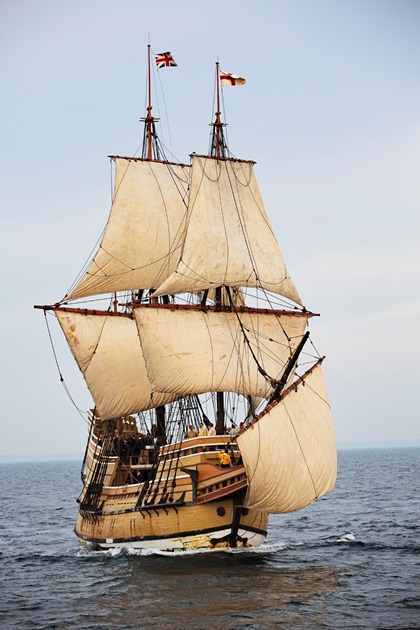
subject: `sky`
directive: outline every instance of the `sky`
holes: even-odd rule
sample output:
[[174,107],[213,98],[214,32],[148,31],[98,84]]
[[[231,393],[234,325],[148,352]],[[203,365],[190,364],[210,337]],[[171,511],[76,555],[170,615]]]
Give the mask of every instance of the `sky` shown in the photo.
[[245,86],[223,90],[230,151],[239,158],[256,160],[256,173],[264,203],[292,278],[307,308],[322,315],[311,322],[311,339],[325,357],[324,370],[339,444],[407,444],[420,440],[419,388],[420,376],[418,320],[420,316],[420,3],[416,0],[228,0],[220,5],[198,1],[88,0],[0,1],[0,82],[2,93],[0,128],[2,298],[1,375],[3,398],[1,422],[0,457],[37,457],[83,453],[86,437],[86,420],[78,411],[91,407],[90,395],[55,322],[49,319],[57,357],[71,400],[61,384],[42,311],[32,309],[34,304],[51,304],[63,297],[94,248],[108,217],[111,195],[109,155],[134,155],[141,144],[143,129],[139,120],[145,113],[146,55],[148,39],[154,52],[171,51],[178,67],[161,71],[155,79],[157,88],[153,113],[161,118],[160,137],[180,162],[188,163],[191,152],[207,153],[213,107],[214,63],[219,60],[221,69],[247,78]]

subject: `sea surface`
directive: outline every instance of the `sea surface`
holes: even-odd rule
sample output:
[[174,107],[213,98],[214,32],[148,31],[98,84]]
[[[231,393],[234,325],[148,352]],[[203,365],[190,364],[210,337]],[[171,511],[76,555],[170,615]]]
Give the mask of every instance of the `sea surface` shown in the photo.
[[126,629],[159,628],[206,630],[285,628],[289,630],[326,628],[339,629],[420,629],[420,448],[339,450],[339,476],[335,491],[304,510],[293,514],[271,516],[267,540],[260,548],[250,551],[169,554],[120,551],[92,551],[79,544],[72,533],[77,509],[75,500],[80,490],[80,462],[9,463],[0,465],[0,629]]

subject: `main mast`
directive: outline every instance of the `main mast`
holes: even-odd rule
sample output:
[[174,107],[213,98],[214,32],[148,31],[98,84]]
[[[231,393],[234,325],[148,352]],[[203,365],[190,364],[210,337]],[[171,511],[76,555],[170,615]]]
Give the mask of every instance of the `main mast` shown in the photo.
[[[139,120],[145,123],[142,150],[142,158],[149,161],[157,160],[161,161],[161,154],[159,149],[158,138],[156,131],[155,122],[160,120],[152,115],[151,80],[151,47],[149,43],[148,46],[147,95],[147,112],[146,117]],[[162,444],[166,442],[165,405],[156,407],[156,428],[157,426],[156,436],[159,443]],[[151,303],[158,303],[158,297],[151,297]]]

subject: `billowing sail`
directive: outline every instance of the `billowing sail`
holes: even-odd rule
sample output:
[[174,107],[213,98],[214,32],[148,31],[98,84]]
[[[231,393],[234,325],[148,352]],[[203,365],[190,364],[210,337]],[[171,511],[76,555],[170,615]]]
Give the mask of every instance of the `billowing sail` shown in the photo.
[[85,379],[101,419],[105,420],[144,410],[173,401],[177,396],[165,394],[152,394],[146,371],[141,347],[135,322],[131,318],[107,315],[88,315],[60,310],[55,310],[56,315],[73,354]]
[[332,490],[335,484],[337,468],[335,437],[330,407],[319,361],[298,383],[296,388],[292,386],[283,399],[270,405],[236,438],[239,446],[247,474],[249,486],[244,505],[250,508],[271,513],[285,513],[300,509]]
[[[299,343],[307,322],[307,316],[301,313],[276,315],[272,312],[221,312],[176,308],[143,307],[134,310],[149,379],[153,389],[162,392],[178,392],[180,396],[203,393],[209,391],[230,391],[264,398],[271,394],[273,386],[270,380],[279,377],[293,350]],[[258,366],[267,373],[267,378],[262,374]]]
[[186,226],[179,262],[173,273],[158,288],[154,295],[159,295],[188,292],[220,286],[239,286],[260,287],[283,296],[301,304],[299,296],[287,270],[264,208],[253,169],[253,163],[236,160],[222,160],[208,157],[193,155],[191,185]]
[[191,167],[158,162],[136,160],[125,158],[116,158],[116,176],[114,198],[110,214],[103,238],[98,250],[87,271],[80,281],[69,293],[66,300],[118,291],[155,288],[172,272],[179,257],[179,249],[186,211],[186,199]]

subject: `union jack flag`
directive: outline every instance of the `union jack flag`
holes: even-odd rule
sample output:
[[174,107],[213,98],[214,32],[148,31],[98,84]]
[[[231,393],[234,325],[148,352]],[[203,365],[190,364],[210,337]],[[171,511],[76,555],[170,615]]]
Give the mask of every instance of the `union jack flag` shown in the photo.
[[165,52],[163,53],[155,54],[155,58],[156,64],[158,69],[165,67],[172,67],[177,66],[177,65],[170,52]]

